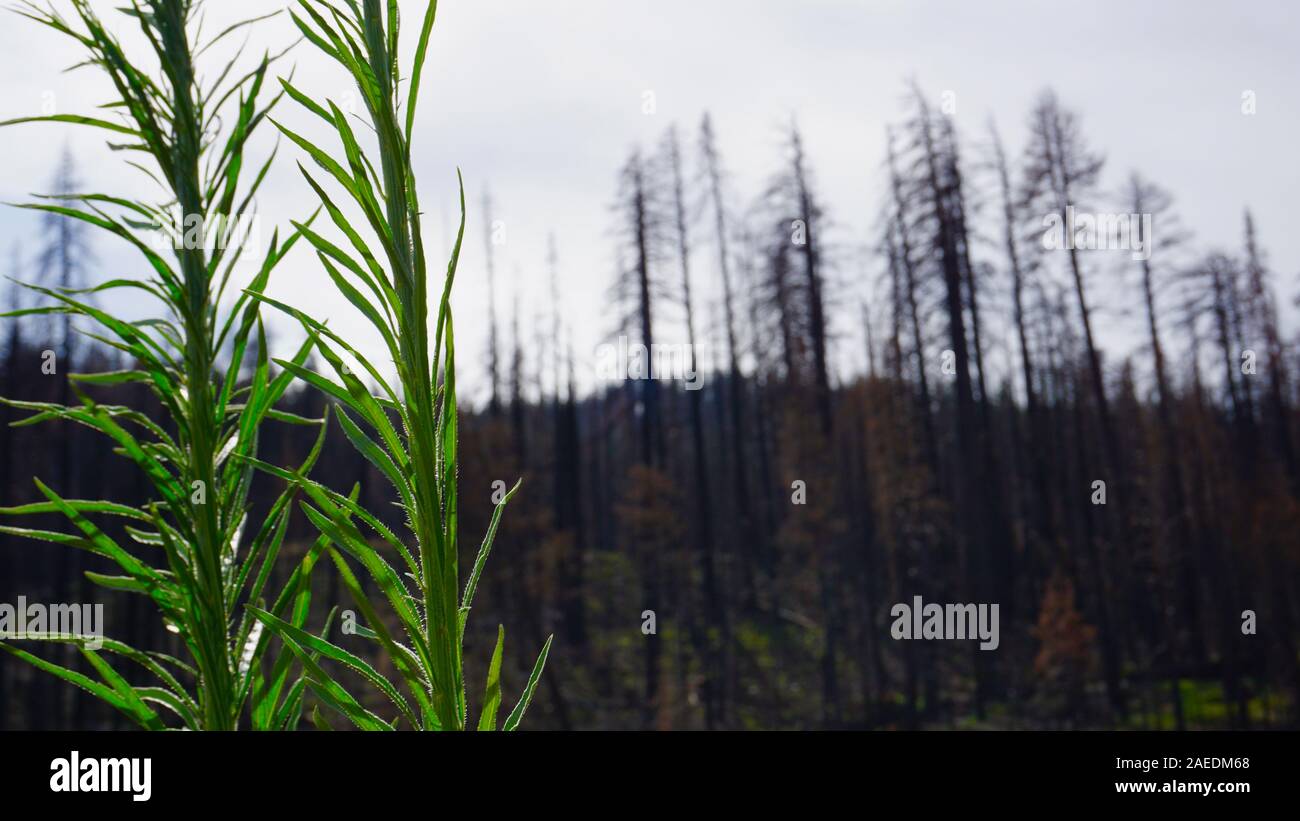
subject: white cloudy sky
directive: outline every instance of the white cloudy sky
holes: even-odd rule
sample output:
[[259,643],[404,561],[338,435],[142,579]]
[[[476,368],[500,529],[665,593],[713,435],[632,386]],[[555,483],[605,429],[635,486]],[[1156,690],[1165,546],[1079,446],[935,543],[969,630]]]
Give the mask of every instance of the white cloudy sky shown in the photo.
[[[572,326],[580,371],[590,369],[590,351],[614,329],[607,293],[616,263],[610,211],[618,169],[632,147],[652,145],[673,121],[693,140],[701,113],[711,111],[738,202],[747,202],[782,159],[780,127],[797,116],[823,197],[835,222],[837,330],[845,368],[861,356],[856,301],[865,291],[857,248],[867,241],[883,191],[884,125],[899,119],[905,80],[914,76],[929,93],[955,92],[959,130],[977,138],[993,116],[1013,154],[1018,154],[1031,101],[1048,84],[1082,117],[1085,134],[1108,157],[1107,182],[1114,188],[1135,167],[1173,192],[1184,222],[1205,246],[1238,247],[1243,207],[1250,206],[1289,304],[1300,268],[1300,235],[1291,225],[1300,176],[1294,137],[1300,133],[1300,6],[1287,0],[1099,2],[1072,6],[1046,2],[881,0],[662,0],[653,3],[606,0],[443,0],[426,70],[414,149],[433,250],[444,247],[454,220],[455,168],[463,168],[472,209],[456,302],[463,380],[483,390],[474,362],[485,345],[482,224],[476,206],[489,185],[509,238],[498,259],[502,284],[519,288],[526,323],[547,306],[545,251],[548,232],[558,239],[565,320]],[[104,84],[90,72],[60,73],[80,57],[66,39],[7,12],[0,16],[0,119],[37,113],[48,99],[62,112],[87,112],[108,98]],[[11,202],[45,189],[63,145],[73,149],[88,190],[142,190],[138,176],[92,132],[39,124],[0,130],[0,199]],[[300,253],[280,270],[272,291],[343,328],[362,330],[308,254]],[[291,162],[281,162],[259,202],[265,228],[309,213],[311,196]],[[298,87],[343,101],[351,92],[339,70],[303,45],[292,54]],[[0,213],[0,260],[15,241],[35,250],[37,220],[9,208]],[[208,0],[209,28],[284,5],[283,0]],[[97,239],[101,277],[139,273],[139,260],[106,239]],[[295,33],[283,17],[255,29],[250,52],[288,43]],[[1122,314],[1111,311],[1103,327],[1112,340],[1129,339]],[[706,248],[694,266],[703,291],[715,271]],[[424,3],[402,0],[411,36]],[[1125,307],[1122,288],[1098,288],[1102,301]],[[1256,93],[1257,114],[1241,114],[1242,91]],[[285,105],[280,117],[306,127],[307,115]],[[656,113],[641,113],[646,90],[655,94]],[[112,19],[117,0],[95,2]]]

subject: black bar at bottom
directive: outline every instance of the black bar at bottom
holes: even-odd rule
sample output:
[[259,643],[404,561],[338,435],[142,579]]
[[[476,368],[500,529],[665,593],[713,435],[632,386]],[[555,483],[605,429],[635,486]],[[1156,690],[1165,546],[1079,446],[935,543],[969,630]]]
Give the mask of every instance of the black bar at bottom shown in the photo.
[[640,812],[656,804],[680,811],[706,795],[725,802],[812,801],[845,800],[867,811],[882,799],[922,810],[941,807],[1055,809],[1078,806],[1200,802],[1219,811],[1262,801],[1286,807],[1296,784],[1295,734],[1275,732],[1121,733],[1104,732],[724,733],[647,733],[383,734],[302,732],[290,734],[214,733],[65,733],[0,733],[4,813],[18,806],[45,809],[115,807],[131,814],[196,809],[202,812],[364,808],[375,818],[418,812],[422,817],[518,804],[533,813],[584,808]]

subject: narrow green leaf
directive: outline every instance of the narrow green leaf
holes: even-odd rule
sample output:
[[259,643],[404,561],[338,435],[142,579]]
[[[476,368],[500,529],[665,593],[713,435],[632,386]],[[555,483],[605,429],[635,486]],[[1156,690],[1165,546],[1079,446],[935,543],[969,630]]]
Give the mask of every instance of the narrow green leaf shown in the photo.
[[512,731],[517,728],[532,700],[536,686],[542,674],[553,638],[552,634],[545,643],[529,678],[524,692],[519,701],[506,720],[503,730]]
[[504,640],[504,625],[499,625],[497,641],[491,659],[488,672],[484,703],[478,727],[479,731],[490,731],[496,729],[496,720],[501,701],[501,688],[500,677]]

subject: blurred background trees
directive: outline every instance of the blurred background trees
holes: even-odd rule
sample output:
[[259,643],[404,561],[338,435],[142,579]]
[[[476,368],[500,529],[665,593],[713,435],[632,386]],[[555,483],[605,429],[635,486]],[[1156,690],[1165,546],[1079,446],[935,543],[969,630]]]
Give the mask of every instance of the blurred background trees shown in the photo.
[[[818,195],[818,168],[798,123],[788,122],[766,186],[745,198],[727,173],[725,125],[705,115],[631,151],[613,181],[614,274],[585,272],[609,288],[611,340],[683,346],[702,387],[686,391],[682,380],[614,379],[579,388],[591,360],[573,349],[563,293],[553,285],[549,305],[521,305],[493,250],[493,202],[482,200],[491,314],[481,325],[490,354],[480,367],[489,397],[462,418],[462,526],[484,531],[494,483],[525,477],[502,527],[468,635],[469,665],[486,665],[498,620],[522,625],[527,648],[556,632],[551,661],[529,716],[536,728],[1295,727],[1300,710],[1297,585],[1300,580],[1300,399],[1294,379],[1300,342],[1277,308],[1295,292],[1294,272],[1273,271],[1251,216],[1226,207],[1222,219],[1242,222],[1239,248],[1205,250],[1176,219],[1173,195],[1137,173],[1108,169],[1069,107],[1046,91],[1026,117],[1023,154],[1008,153],[996,126],[966,135],[918,84],[907,85],[903,120],[890,124],[887,156],[863,158],[884,181],[872,236],[844,239]],[[31,501],[35,474],[71,498],[97,498],[122,475],[103,444],[75,429],[0,427],[0,504]],[[59,401],[68,371],[112,366],[119,354],[62,326],[5,320],[0,396]],[[1002,643],[995,653],[961,642],[895,642],[889,638],[889,606],[917,595],[934,602],[998,602]],[[109,726],[115,718],[21,666],[0,661],[0,725],[10,728]],[[77,579],[96,562],[0,535],[0,600],[75,600],[92,595]],[[1078,211],[1152,214],[1152,255],[1043,247],[1044,217]],[[69,221],[50,215],[29,252],[14,250],[13,277],[73,289],[96,284],[92,249]],[[333,429],[316,477],[341,490],[360,480],[363,501],[381,510],[385,486]],[[106,602],[108,632],[166,650],[129,595]],[[274,428],[263,446],[269,460],[287,464],[309,444],[297,431]],[[562,237],[530,269],[554,284]],[[1096,317],[1119,314],[1131,338],[1108,340]],[[507,655],[504,676],[517,689],[532,659]],[[69,159],[51,184],[52,196],[78,189]],[[290,394],[288,410],[316,415],[315,394]],[[7,286],[5,310],[30,304],[31,295]],[[342,604],[332,567],[316,583]],[[41,372],[45,350],[56,352],[58,375]],[[1256,634],[1242,633],[1245,610],[1256,613]],[[313,531],[294,520],[299,543]]]

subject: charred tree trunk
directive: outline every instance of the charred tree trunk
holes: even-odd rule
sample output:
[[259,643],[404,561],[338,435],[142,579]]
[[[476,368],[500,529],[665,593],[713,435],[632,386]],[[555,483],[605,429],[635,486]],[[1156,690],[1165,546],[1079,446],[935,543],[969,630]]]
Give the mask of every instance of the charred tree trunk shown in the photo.
[[1035,527],[1045,543],[1051,544],[1055,541],[1056,535],[1052,504],[1045,494],[1049,487],[1046,451],[1043,442],[1043,421],[1035,378],[1035,370],[1027,329],[1025,302],[1025,285],[1026,275],[1021,263],[1017,230],[1019,222],[1012,196],[1012,189],[1005,156],[999,136],[991,126],[994,155],[1001,191],[1004,240],[1011,274],[1013,318],[1020,355],[1020,369],[1025,391],[1027,426],[1027,440],[1033,489],[1027,493]]
[[[705,605],[710,622],[721,629],[726,615],[715,563],[716,544],[713,517],[714,510],[705,438],[699,366],[696,354],[695,322],[690,273],[690,248],[680,154],[675,131],[669,131],[668,145],[673,187],[673,218],[682,279],[682,295],[685,312],[689,357],[689,373],[697,380],[694,387],[687,385],[691,434],[694,481],[699,502],[696,519]],[[706,728],[713,729],[719,721],[717,695],[721,687],[723,663],[721,649],[711,646],[700,630],[695,638],[698,652],[703,656],[708,673],[703,684]]]
[[[738,527],[741,561],[746,567],[745,576],[749,580],[748,595],[752,601],[754,594],[753,571],[749,554],[756,541],[754,512],[750,491],[750,471],[746,430],[746,390],[740,364],[740,349],[737,333],[738,320],[728,245],[727,211],[724,203],[721,166],[710,119],[706,113],[701,125],[700,145],[708,187],[708,195],[713,211],[719,270],[723,292],[723,305],[728,358],[727,403],[731,449],[730,461],[735,503],[739,521]],[[730,628],[723,624],[723,646],[730,646]],[[723,702],[718,709],[725,716],[726,706]]]
[[495,243],[495,228],[490,194],[485,192],[483,206],[485,225],[485,255],[487,279],[489,324],[488,331],[488,366],[490,387],[489,414],[492,419],[498,418],[501,410],[500,393],[500,364],[496,298]]
[[928,376],[926,367],[924,327],[921,318],[918,293],[919,278],[915,268],[910,225],[911,216],[893,148],[893,139],[887,135],[891,184],[894,206],[894,214],[889,245],[891,253],[891,268],[896,276],[901,273],[902,289],[910,326],[917,369],[917,379],[923,435],[923,452],[932,477],[939,475],[937,438]]
[[801,247],[804,262],[814,373],[814,399],[823,437],[829,439],[833,424],[827,353],[827,327],[823,297],[823,284],[815,225],[817,215],[808,183],[801,137],[797,129],[792,129],[793,171],[799,214],[805,230],[805,241]]
[[[933,246],[938,249],[955,375],[956,415],[955,419],[956,463],[953,489],[957,542],[969,593],[979,601],[985,601],[987,573],[985,569],[990,557],[987,543],[986,506],[982,503],[987,487],[978,465],[981,428],[973,395],[965,318],[964,277],[959,244],[959,230],[956,225],[947,187],[940,172],[940,161],[933,138],[931,115],[922,95],[918,90],[915,95],[919,113],[917,127],[924,156],[921,170],[935,232]],[[976,647],[974,656],[976,679],[975,712],[983,720],[987,697],[988,677],[984,660]]]

